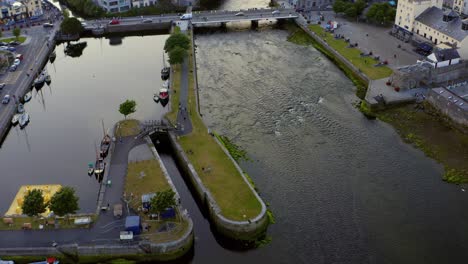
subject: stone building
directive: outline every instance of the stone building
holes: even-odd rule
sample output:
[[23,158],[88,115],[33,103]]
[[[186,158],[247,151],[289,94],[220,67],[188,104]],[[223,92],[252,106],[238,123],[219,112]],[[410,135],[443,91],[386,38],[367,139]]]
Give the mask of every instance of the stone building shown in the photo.
[[105,11],[111,13],[115,13],[122,12],[130,10],[131,6],[131,0],[99,0],[98,3]]
[[457,123],[465,127],[468,127],[468,103],[463,96],[454,91],[454,88],[462,88],[459,90],[464,90],[468,93],[468,89],[467,82],[463,82],[455,85],[458,87],[453,87],[453,85],[431,89],[428,94],[427,100],[437,109],[442,113],[447,116],[452,120]]
[[407,32],[407,34],[411,34],[413,32],[414,22],[417,17],[427,9],[433,6],[437,7],[442,8],[442,0],[399,0],[398,3],[396,15],[395,20],[395,26],[399,28],[403,33]]
[[23,19],[29,17],[39,16],[43,14],[42,7],[42,2],[39,0],[22,0],[20,1],[0,1],[0,18],[5,22],[12,20],[18,21]]

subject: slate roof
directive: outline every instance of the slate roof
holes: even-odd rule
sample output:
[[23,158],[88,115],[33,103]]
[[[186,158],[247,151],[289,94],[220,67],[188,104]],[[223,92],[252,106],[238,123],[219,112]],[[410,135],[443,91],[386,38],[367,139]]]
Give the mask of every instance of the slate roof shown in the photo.
[[457,16],[448,22],[443,21],[444,11],[434,6],[427,9],[419,15],[415,20],[451,37],[459,41],[461,41],[468,36],[468,31],[462,30],[462,19],[458,16]]
[[434,55],[435,55],[438,62],[451,60],[453,59],[460,58],[460,56],[457,51],[456,49],[437,49],[435,50],[434,51]]

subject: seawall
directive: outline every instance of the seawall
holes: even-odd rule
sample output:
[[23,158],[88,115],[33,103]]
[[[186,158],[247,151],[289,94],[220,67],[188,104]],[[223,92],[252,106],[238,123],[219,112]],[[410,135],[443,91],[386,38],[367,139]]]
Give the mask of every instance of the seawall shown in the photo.
[[[24,82],[17,81],[17,86],[15,92],[12,94],[16,94],[22,98],[32,86],[33,83],[36,76],[40,73],[47,62],[50,54],[55,48],[55,37],[56,31],[52,31],[50,35],[46,39],[43,45],[36,55],[37,61],[37,66],[34,67],[32,72],[30,72],[28,77],[24,77]],[[12,101],[14,102],[10,102],[5,109],[6,113],[0,121],[0,146],[6,136],[8,131],[11,126],[11,120],[17,109],[17,105],[15,104],[13,99]]]
[[261,204],[262,208],[260,214],[255,217],[255,218],[244,221],[234,221],[226,218],[221,214],[221,210],[211,193],[204,185],[199,176],[180,145],[177,141],[176,136],[173,132],[169,132],[169,140],[175,155],[176,161],[192,185],[194,192],[207,211],[212,224],[218,232],[229,238],[236,240],[246,240],[244,241],[254,240],[262,236],[265,232],[269,223],[266,206],[262,200],[247,180],[238,165],[232,158],[224,147],[220,145],[225,153],[230,157],[242,177]]

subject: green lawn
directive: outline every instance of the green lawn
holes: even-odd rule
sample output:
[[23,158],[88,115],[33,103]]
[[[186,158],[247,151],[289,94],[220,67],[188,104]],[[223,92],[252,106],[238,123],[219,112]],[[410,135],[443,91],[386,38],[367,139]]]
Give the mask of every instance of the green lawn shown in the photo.
[[[124,192],[128,195],[133,192],[133,198],[129,204],[135,212],[141,204],[141,195],[166,190],[170,188],[168,183],[157,160],[153,159],[152,160],[148,160],[129,163],[128,166]],[[177,239],[183,235],[188,227],[188,223],[177,213],[176,218],[163,221],[150,220],[148,214],[140,213],[143,221],[148,223],[151,227],[148,232],[142,233],[142,238],[147,239],[155,243],[167,242]],[[165,222],[170,222],[174,223],[176,227],[169,232],[156,232]],[[144,177],[141,177],[143,171]]]
[[[181,144],[204,184],[210,191],[221,209],[222,215],[231,220],[245,220],[255,218],[260,212],[262,206],[235,167],[233,163],[216,142],[212,136],[208,134],[207,129],[197,112],[195,93],[193,85],[193,73],[189,72],[189,112],[193,127],[192,133],[179,139]],[[189,66],[192,70],[193,62],[191,50],[189,56]]]
[[[135,210],[140,204],[140,198],[142,194],[152,193],[165,190],[170,188],[168,183],[157,160],[152,159],[142,161],[132,162],[128,164],[127,173],[125,184],[125,193],[129,194],[133,193],[136,198],[132,201],[131,205],[135,205]],[[142,172],[144,175],[142,178]]]
[[123,137],[136,135],[140,132],[139,121],[134,119],[127,119],[129,120],[124,120],[120,121],[115,133],[115,136],[121,136]]
[[348,60],[354,65],[358,68],[366,75],[371,79],[375,80],[384,78],[389,76],[394,72],[389,67],[385,66],[375,67],[374,65],[379,62],[370,57],[361,57],[360,54],[362,51],[357,48],[347,48],[348,44],[342,39],[335,39],[333,34],[327,32],[319,25],[310,25],[309,28],[310,29],[323,39],[334,49]]
[[[11,41],[16,41],[16,39],[15,37],[12,37],[8,38],[4,38],[0,39],[0,42],[5,42],[7,43]],[[19,36],[18,40],[17,41],[20,41],[18,42],[23,43],[26,39],[27,38],[23,36]]]

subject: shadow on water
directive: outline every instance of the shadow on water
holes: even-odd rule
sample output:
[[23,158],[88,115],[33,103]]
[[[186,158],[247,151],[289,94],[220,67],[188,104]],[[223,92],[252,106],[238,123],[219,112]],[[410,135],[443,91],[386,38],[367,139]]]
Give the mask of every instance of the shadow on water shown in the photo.
[[[169,140],[169,135],[166,133],[155,133],[151,135],[151,139],[162,159],[174,184],[182,199],[182,204],[188,211],[191,216],[194,223],[194,230],[196,230],[198,236],[208,236],[220,246],[224,249],[235,251],[247,251],[255,248],[255,242],[248,242],[231,239],[219,233],[215,226],[209,221],[208,206],[206,202],[199,199],[193,185],[187,177],[187,172],[182,168],[184,168],[175,157],[175,151],[172,147]],[[173,171],[170,162],[174,162],[176,171]],[[169,162],[166,157],[172,160]]]

